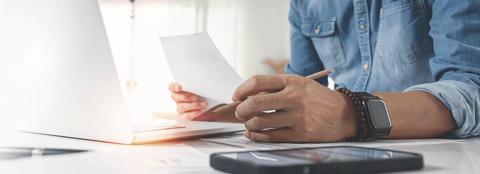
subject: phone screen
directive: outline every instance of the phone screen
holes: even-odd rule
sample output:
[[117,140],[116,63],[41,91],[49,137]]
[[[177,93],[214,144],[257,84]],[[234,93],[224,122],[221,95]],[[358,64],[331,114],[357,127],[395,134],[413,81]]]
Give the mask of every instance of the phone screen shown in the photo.
[[407,158],[412,156],[412,154],[397,152],[386,150],[355,147],[328,147],[326,148],[300,149],[269,151],[230,153],[221,154],[224,157],[240,161],[245,161],[263,165],[285,165],[304,164],[327,163],[347,162],[354,161],[400,158]]

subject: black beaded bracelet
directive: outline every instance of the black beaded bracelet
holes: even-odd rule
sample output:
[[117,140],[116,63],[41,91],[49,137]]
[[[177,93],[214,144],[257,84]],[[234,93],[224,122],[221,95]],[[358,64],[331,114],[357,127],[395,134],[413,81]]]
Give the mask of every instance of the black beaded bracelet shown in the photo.
[[356,117],[357,128],[356,135],[352,140],[357,141],[365,141],[368,134],[368,131],[366,123],[366,117],[365,108],[363,107],[361,99],[356,95],[346,88],[340,88],[336,90],[350,98],[353,104],[357,114]]

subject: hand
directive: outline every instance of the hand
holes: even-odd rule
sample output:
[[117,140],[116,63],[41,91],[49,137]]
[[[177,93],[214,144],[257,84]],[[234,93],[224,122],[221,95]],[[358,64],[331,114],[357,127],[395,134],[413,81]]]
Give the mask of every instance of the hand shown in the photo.
[[236,105],[234,104],[218,106],[211,109],[207,111],[208,102],[199,96],[183,90],[180,84],[173,83],[169,85],[169,89],[171,92],[171,97],[177,105],[177,113],[183,118],[188,120],[201,121],[216,121],[235,122],[239,122],[234,116],[233,111]]
[[193,120],[198,117],[203,115],[206,111],[208,105],[207,101],[206,101],[199,96],[185,91],[183,90],[181,85],[174,83],[173,83],[169,85],[169,89],[171,93],[171,97],[173,101],[174,100],[177,105],[177,113],[183,118],[189,120]]
[[[271,76],[259,75],[251,78],[240,86],[236,91],[233,100],[242,102],[236,108],[235,114],[238,119],[244,121],[247,129],[246,137],[254,141],[267,142],[334,142],[354,137],[356,132],[355,111],[349,98],[341,93],[333,91],[323,86],[312,79],[294,75],[279,75]],[[275,110],[275,112],[264,112]]]

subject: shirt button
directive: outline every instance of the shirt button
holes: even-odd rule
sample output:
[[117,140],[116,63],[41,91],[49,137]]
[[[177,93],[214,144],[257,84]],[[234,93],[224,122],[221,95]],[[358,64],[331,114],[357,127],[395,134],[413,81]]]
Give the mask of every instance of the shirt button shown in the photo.
[[320,31],[320,27],[321,26],[317,25],[314,32],[317,34],[319,34],[321,30]]
[[360,24],[359,27],[361,30],[364,30],[368,27],[364,24]]
[[369,68],[369,64],[364,64],[363,67],[363,68],[366,72]]

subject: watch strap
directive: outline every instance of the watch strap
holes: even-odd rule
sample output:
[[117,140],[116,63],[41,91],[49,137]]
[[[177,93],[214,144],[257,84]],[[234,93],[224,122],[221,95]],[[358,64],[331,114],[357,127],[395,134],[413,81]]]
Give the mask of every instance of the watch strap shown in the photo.
[[369,101],[370,100],[380,100],[382,99],[378,97],[366,92],[353,92],[353,94],[360,98],[363,104],[361,105],[363,106],[362,109],[364,110],[365,116],[365,122],[366,128],[368,131],[368,132],[365,138],[371,140],[373,140],[379,137],[382,137],[388,135],[390,131],[383,131],[377,130],[370,124],[373,124],[371,112],[370,114],[367,107],[366,109],[365,103]]
[[348,97],[349,97],[353,104],[356,112],[356,119],[357,129],[355,137],[350,140],[357,141],[367,141],[371,140],[368,135],[369,135],[369,131],[367,123],[367,116],[364,108],[362,102],[363,102],[361,98],[354,93],[349,90],[350,89],[344,88],[340,88],[336,90],[341,93],[342,93]]
[[368,100],[376,99],[380,99],[380,98],[369,93],[365,92],[352,92],[363,100],[365,101]]

